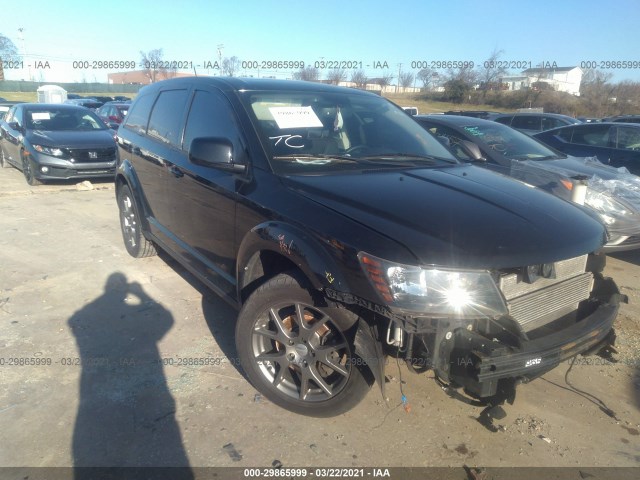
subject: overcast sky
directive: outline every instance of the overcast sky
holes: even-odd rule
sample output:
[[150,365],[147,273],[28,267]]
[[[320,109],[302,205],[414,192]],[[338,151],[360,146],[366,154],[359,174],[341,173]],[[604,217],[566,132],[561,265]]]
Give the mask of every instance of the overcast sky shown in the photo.
[[[208,62],[214,63],[221,53],[223,57],[237,56],[243,62],[257,62],[261,69],[241,68],[240,75],[290,77],[294,70],[266,68],[262,61],[294,61],[313,66],[320,61],[348,61],[351,66],[362,67],[371,78],[387,73],[397,76],[399,69],[417,72],[423,63],[455,61],[482,63],[495,50],[503,50],[501,60],[518,62],[517,66],[534,67],[543,62],[560,66],[585,66],[584,62],[595,62],[596,67],[612,73],[614,81],[629,79],[640,81],[640,56],[637,39],[640,2],[636,0],[520,0],[426,0],[384,1],[312,0],[306,1],[278,0],[206,1],[174,0],[97,2],[74,0],[59,2],[24,0],[0,7],[0,33],[12,39],[24,57],[24,69],[5,69],[7,79],[31,78],[46,81],[106,81],[106,74],[120,69],[79,69],[80,61],[140,61],[140,52],[162,47],[165,60],[182,61],[193,72],[214,74],[218,71],[204,69]],[[636,68],[602,68],[606,61],[635,61]],[[36,68],[37,62],[49,62],[49,68]]]

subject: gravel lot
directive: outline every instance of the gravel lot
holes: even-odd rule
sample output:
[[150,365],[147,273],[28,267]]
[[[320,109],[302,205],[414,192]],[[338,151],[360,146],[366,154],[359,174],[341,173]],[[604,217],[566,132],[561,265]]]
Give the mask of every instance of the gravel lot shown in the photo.
[[[73,182],[28,188],[20,172],[9,167],[0,173],[0,465],[41,467],[135,465],[267,467],[272,466],[413,466],[481,466],[491,468],[521,466],[575,467],[640,467],[640,325],[640,252],[628,252],[609,257],[606,271],[629,297],[629,304],[622,306],[617,323],[619,361],[614,364],[599,357],[578,357],[570,372],[568,362],[534,382],[519,387],[515,404],[504,406],[508,416],[496,422],[499,431],[491,432],[476,421],[481,409],[453,400],[433,381],[433,374],[413,375],[392,361],[387,365],[387,403],[376,386],[358,407],[339,417],[327,419],[304,418],[277,407],[258,395],[237,368],[233,335],[235,312],[164,255],[140,260],[130,259],[122,244],[112,183],[94,182],[91,190],[78,190]],[[401,408],[401,385],[411,406],[410,413]]]

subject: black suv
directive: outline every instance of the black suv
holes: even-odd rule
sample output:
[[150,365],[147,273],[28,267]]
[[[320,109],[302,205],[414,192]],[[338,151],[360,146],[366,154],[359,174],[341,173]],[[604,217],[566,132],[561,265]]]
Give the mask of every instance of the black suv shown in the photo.
[[209,287],[239,309],[235,345],[243,368],[253,385],[274,402],[299,414],[333,416],[355,406],[375,380],[384,388],[385,355],[401,356],[413,372],[432,369],[440,380],[492,405],[514,397],[516,382],[537,377],[570,356],[599,349],[611,342],[620,295],[614,281],[602,276],[604,257],[596,253],[606,241],[604,226],[579,207],[495,173],[457,162],[448,150],[401,109],[381,97],[362,91],[307,82],[201,77],[166,80],[141,89],[119,131],[116,191],[125,246],[133,257],[151,256],[157,246],[168,252]]

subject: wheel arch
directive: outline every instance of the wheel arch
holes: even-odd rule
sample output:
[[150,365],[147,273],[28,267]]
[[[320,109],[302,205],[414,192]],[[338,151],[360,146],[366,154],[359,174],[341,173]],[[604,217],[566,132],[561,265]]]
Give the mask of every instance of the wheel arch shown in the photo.
[[131,192],[140,211],[140,221],[142,225],[142,230],[145,235],[150,231],[149,226],[148,215],[149,209],[146,200],[143,195],[141,185],[131,163],[127,160],[124,160],[118,167],[116,171],[115,182],[115,194],[117,199],[123,186],[127,186]]

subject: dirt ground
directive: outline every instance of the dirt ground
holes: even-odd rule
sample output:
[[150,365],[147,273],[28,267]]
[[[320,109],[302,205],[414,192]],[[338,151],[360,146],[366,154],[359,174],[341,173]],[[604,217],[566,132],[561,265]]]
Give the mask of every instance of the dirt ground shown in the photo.
[[[138,260],[129,257],[122,244],[112,182],[92,182],[92,190],[78,190],[73,182],[29,188],[18,170],[0,169],[0,466],[58,467],[79,466],[192,466],[269,467],[273,465],[333,467],[469,466],[498,467],[640,467],[640,280],[640,251],[617,254],[608,259],[606,271],[629,297],[629,305],[622,305],[617,322],[618,346],[617,364],[598,357],[578,358],[571,369],[567,362],[538,380],[519,387],[515,403],[505,406],[506,417],[496,421],[498,432],[491,432],[477,421],[481,409],[449,398],[429,374],[415,375],[391,360],[386,368],[386,403],[376,385],[360,405],[344,415],[328,419],[306,418],[278,408],[260,396],[238,371],[233,336],[235,312],[164,255]],[[410,413],[401,407],[401,386],[411,406]]]

